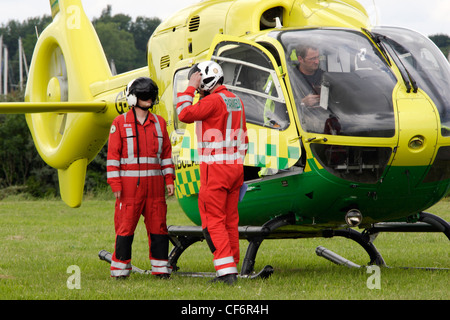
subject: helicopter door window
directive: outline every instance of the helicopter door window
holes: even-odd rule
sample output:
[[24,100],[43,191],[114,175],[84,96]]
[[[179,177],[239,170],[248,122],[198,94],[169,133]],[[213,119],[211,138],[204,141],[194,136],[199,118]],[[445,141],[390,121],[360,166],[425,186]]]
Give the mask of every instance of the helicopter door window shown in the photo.
[[215,49],[212,59],[218,62],[223,69],[225,82],[224,83],[230,91],[238,95],[243,101],[245,108],[247,122],[280,130],[285,130],[290,124],[285,101],[275,69],[270,60],[263,52],[256,48],[246,44],[225,41],[219,44]]
[[289,78],[298,114],[302,128],[307,132],[348,136],[381,137],[392,137],[395,133],[395,118],[392,99],[392,93],[397,81],[383,57],[376,48],[365,35],[357,31],[333,29],[310,29],[308,30],[276,31],[270,34],[280,41],[285,49],[287,60]]
[[186,127],[186,124],[180,121],[179,121],[176,110],[177,102],[177,93],[180,92],[184,92],[186,89],[188,85],[188,74],[190,69],[188,68],[186,69],[182,69],[176,72],[173,83],[173,106],[174,110],[173,115],[173,121],[175,130],[180,134],[183,134]]

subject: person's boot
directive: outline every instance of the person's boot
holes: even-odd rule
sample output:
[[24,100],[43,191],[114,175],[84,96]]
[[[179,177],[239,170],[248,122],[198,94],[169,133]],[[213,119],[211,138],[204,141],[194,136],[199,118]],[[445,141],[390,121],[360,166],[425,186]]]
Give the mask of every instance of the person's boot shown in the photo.
[[223,276],[217,277],[210,281],[211,283],[215,283],[220,282],[224,283],[228,285],[234,285],[237,281],[237,275],[235,274],[228,274]]
[[170,274],[156,274],[155,277],[163,280],[170,280]]

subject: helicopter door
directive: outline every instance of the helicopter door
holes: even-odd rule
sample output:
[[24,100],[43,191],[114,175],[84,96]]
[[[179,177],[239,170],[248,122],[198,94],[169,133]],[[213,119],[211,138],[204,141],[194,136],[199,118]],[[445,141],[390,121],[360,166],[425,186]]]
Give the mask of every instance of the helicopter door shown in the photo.
[[[266,49],[257,43],[226,35],[217,35],[214,39],[207,58],[218,62],[222,67],[224,74],[224,83],[230,91],[240,97],[244,104],[248,130],[249,146],[244,164],[247,168],[245,180],[249,180],[264,175],[285,171],[293,167],[299,160],[301,153],[301,148],[293,115],[286,99],[287,94],[282,79],[282,73],[272,54]],[[255,167],[260,169],[251,170],[247,167]]]
[[172,83],[173,85],[172,91],[173,97],[173,110],[169,114],[169,118],[173,124],[173,129],[170,136],[172,147],[172,155],[176,170],[175,190],[177,198],[181,199],[198,193],[200,188],[200,172],[198,164],[198,156],[196,144],[195,124],[187,124],[179,121],[176,111],[177,99],[177,93],[186,90],[188,83],[188,75],[190,68],[190,64],[183,63],[176,67]]

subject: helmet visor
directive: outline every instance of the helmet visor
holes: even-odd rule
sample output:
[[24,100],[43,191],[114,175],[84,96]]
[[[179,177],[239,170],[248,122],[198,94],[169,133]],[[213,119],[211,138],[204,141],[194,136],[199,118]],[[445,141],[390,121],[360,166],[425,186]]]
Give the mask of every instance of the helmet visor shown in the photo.
[[154,100],[154,94],[153,94],[150,92],[137,92],[136,94],[137,98],[143,101],[146,101],[150,99]]

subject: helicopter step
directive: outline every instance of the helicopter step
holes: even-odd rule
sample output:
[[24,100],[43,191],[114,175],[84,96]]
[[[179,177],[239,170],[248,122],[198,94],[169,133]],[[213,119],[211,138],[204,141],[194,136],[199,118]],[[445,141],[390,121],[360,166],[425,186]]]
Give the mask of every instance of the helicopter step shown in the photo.
[[346,259],[332,251],[322,246],[318,246],[315,251],[317,255],[326,259],[338,265],[342,265],[346,266],[350,268],[361,268],[361,266],[347,259]]

